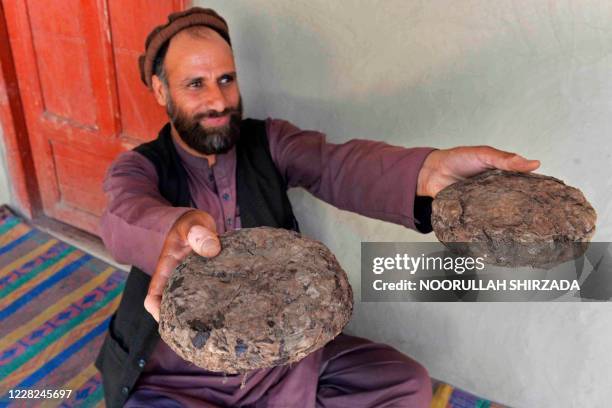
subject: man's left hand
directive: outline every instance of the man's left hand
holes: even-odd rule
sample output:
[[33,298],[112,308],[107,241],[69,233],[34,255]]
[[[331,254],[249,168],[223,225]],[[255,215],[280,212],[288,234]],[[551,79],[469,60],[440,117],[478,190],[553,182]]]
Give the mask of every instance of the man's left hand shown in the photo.
[[418,176],[417,187],[417,195],[435,197],[437,193],[447,186],[459,181],[476,175],[490,169],[499,169],[511,171],[529,172],[538,168],[541,163],[537,160],[528,160],[517,154],[499,150],[489,146],[466,146],[449,149],[432,151],[425,160]]

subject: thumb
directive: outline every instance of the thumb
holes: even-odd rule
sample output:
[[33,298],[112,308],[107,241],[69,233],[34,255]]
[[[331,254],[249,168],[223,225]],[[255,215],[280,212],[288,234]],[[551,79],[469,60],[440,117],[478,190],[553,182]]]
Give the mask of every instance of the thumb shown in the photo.
[[208,257],[216,256],[220,252],[221,248],[220,242],[216,233],[205,227],[200,225],[193,225],[190,229],[187,235],[187,240],[192,249],[201,256]]

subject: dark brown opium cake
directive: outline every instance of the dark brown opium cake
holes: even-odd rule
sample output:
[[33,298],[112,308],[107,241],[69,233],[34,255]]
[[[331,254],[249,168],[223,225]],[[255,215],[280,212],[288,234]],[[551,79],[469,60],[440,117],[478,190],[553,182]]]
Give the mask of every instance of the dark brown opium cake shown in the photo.
[[548,268],[583,255],[595,231],[596,213],[581,191],[556,178],[534,173],[524,173],[499,170],[490,170],[468,179],[450,185],[437,194],[432,204],[432,226],[437,238],[452,250],[464,255],[484,258],[485,263],[508,267],[531,266],[537,268]]
[[235,374],[299,361],[337,336],[349,321],[353,306],[352,291],[347,276],[332,253],[321,243],[291,231],[266,227],[235,230],[220,236],[222,251],[214,258],[204,258],[192,252],[176,270],[166,284],[161,303],[159,332],[162,338],[179,356],[207,370]]

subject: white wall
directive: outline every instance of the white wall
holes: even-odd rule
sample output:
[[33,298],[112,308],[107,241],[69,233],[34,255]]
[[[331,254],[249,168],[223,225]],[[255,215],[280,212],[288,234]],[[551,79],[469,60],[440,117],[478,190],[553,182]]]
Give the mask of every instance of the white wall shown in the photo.
[[6,152],[4,144],[2,124],[0,124],[0,205],[5,204],[11,204],[12,196],[8,178],[8,174],[6,158]]
[[[541,173],[555,176],[581,189],[599,213],[597,241],[612,241],[612,114],[612,1],[479,0],[457,1],[356,0],[352,1],[304,0],[194,1],[203,7],[212,7],[226,17],[230,25],[247,115],[258,117],[271,116],[290,120],[299,126],[324,131],[333,143],[356,137],[375,139],[398,145],[448,147],[460,145],[488,144],[542,160]],[[503,304],[362,304],[357,302],[350,332],[392,344],[425,364],[431,375],[506,404],[523,407],[608,407],[612,359],[607,346],[612,343],[611,304],[512,303]],[[433,234],[423,236],[404,228],[339,211],[301,191],[292,191],[291,198],[304,231],[326,242],[348,272],[358,297],[360,241],[396,241],[435,240]]]

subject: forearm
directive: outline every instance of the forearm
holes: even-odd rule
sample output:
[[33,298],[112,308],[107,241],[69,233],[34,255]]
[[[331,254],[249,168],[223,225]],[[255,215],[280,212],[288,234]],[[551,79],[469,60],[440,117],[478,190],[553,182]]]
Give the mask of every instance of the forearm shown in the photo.
[[[286,121],[269,121],[268,132],[272,156],[281,172],[290,186],[302,186],[319,198],[339,208],[358,213],[370,217],[399,224],[415,229],[415,202],[419,172],[426,158],[434,149],[426,147],[410,148],[392,146],[382,142],[363,140],[352,140],[342,144],[326,143],[324,134],[317,132],[300,130]],[[426,228],[423,232],[430,231]]]
[[[331,148],[326,159],[335,164],[325,167],[320,182],[311,192],[320,198],[340,208],[374,218],[403,225],[415,230],[415,203],[418,173],[425,158],[433,149],[427,148],[405,148],[388,145],[384,143],[355,140]],[[348,162],[342,158],[344,154],[352,156]]]
[[108,205],[101,218],[100,228],[102,240],[113,257],[119,262],[137,266],[147,273],[152,274],[155,268],[163,243],[168,232],[177,219],[192,208],[180,207],[173,207],[158,193],[155,170],[150,163],[143,162],[144,158],[136,157],[137,153],[130,152],[117,160],[109,170],[104,183],[104,189],[108,198]]
[[136,266],[151,275],[155,268],[163,243],[168,232],[177,219],[191,209],[179,207],[158,206],[158,203],[147,200],[128,200],[122,203],[142,210],[138,217],[133,218],[121,208],[109,210],[103,214],[101,221],[101,233],[103,241],[110,253],[118,262]]

